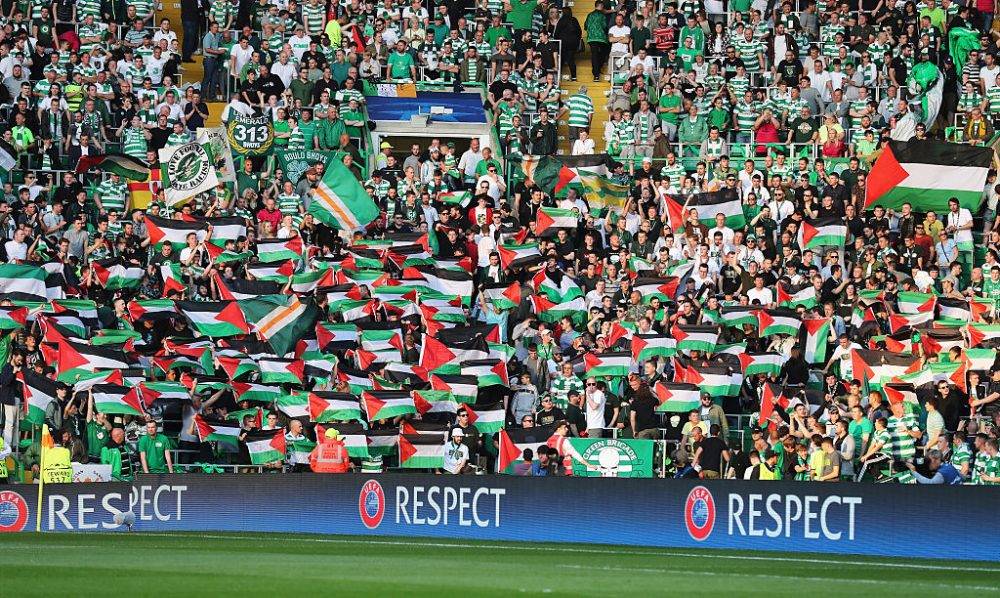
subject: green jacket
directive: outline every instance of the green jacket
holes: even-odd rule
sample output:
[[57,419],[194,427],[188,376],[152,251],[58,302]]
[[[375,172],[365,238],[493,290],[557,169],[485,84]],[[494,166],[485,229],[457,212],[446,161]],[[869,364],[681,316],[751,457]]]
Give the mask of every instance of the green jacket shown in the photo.
[[593,43],[608,43],[608,27],[606,15],[602,12],[595,10],[587,15],[584,26],[588,42]]
[[104,447],[101,451],[101,464],[110,465],[112,466],[112,478],[117,481],[131,481],[131,477],[127,479],[121,477],[121,467],[122,465],[120,452],[115,447]]
[[678,137],[680,142],[685,143],[699,143],[708,137],[708,126],[705,118],[699,116],[693,123],[689,116],[684,116],[678,124]]
[[319,146],[321,150],[334,150],[339,148],[340,134],[347,132],[346,126],[340,118],[334,121],[324,120],[319,123],[316,134],[319,141]]

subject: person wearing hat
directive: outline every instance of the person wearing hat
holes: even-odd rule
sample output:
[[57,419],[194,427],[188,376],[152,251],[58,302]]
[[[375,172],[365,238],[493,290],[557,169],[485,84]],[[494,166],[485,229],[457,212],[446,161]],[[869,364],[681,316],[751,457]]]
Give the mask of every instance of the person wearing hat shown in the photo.
[[382,141],[380,145],[380,151],[376,158],[376,162],[375,166],[376,170],[385,169],[388,165],[388,157],[392,154],[393,146],[387,141]]
[[316,473],[345,473],[353,467],[346,448],[338,430],[330,428],[325,431],[324,436],[310,454],[309,460],[311,470]]
[[470,456],[468,447],[463,442],[465,434],[461,427],[456,427],[451,430],[450,439],[445,445],[443,463],[443,468],[446,473],[458,475],[471,472],[471,467],[469,463]]

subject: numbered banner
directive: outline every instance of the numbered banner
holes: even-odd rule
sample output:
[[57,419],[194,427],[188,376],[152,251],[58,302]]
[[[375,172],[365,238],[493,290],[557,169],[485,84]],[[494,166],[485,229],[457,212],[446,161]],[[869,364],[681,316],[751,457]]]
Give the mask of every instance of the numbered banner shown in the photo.
[[286,151],[278,153],[279,162],[286,178],[296,184],[303,177],[306,170],[316,164],[322,164],[326,167],[342,152],[311,150],[296,150],[294,151]]
[[234,114],[227,127],[227,135],[230,147],[235,152],[243,156],[259,156],[267,154],[271,149],[274,139],[274,132],[273,125],[268,116],[247,116]]

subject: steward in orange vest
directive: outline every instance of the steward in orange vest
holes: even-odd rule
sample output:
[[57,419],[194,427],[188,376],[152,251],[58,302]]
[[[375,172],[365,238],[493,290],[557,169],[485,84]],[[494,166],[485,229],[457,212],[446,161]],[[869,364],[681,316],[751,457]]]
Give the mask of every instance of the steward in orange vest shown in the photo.
[[310,454],[310,466],[312,471],[318,473],[346,473],[352,467],[347,450],[336,429],[328,429],[325,433],[325,437],[313,450]]

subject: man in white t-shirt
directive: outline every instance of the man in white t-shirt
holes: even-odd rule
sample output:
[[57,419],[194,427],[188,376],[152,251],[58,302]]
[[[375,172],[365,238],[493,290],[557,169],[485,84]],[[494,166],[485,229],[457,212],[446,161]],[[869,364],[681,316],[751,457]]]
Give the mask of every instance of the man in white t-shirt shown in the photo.
[[747,293],[748,299],[752,305],[755,299],[762,305],[768,305],[774,302],[774,295],[772,290],[768,287],[764,286],[764,278],[759,275],[754,278],[754,287],[748,290]]
[[289,38],[287,42],[291,48],[296,62],[301,62],[302,55],[309,50],[311,39],[305,32],[304,28],[300,25],[296,27],[295,35]]
[[469,449],[463,444],[464,434],[462,428],[456,427],[451,431],[451,439],[445,444],[443,463],[443,467],[446,472],[452,474],[462,474],[468,466],[469,458]]
[[948,199],[949,209],[945,223],[945,231],[951,235],[957,245],[959,252],[958,260],[962,265],[964,278],[968,279],[972,269],[973,261],[974,241],[972,231],[973,225],[973,218],[970,210],[961,207],[957,198]]
[[594,378],[588,378],[586,382],[585,393],[585,406],[587,433],[589,438],[601,438],[605,425],[605,413],[606,399],[605,394],[599,386]]
[[838,343],[831,356],[824,370],[829,372],[834,363],[839,363],[840,378],[846,380],[851,380],[854,378],[853,365],[851,354],[854,349],[859,349],[862,347],[857,343],[851,342],[846,334],[842,334],[839,338]]
[[623,15],[619,12],[615,17],[615,24],[610,27],[608,31],[609,39],[611,42],[611,55],[616,56],[625,55],[630,53],[630,37],[631,31],[630,27],[625,24]]
[[22,262],[26,260],[28,247],[25,241],[26,235],[24,229],[18,229],[14,234],[13,239],[5,243],[5,248],[7,256],[8,263]]
[[238,43],[231,48],[230,53],[230,72],[234,75],[239,75],[242,71],[244,66],[251,60],[254,50],[249,44],[249,40],[245,37],[241,37]]

